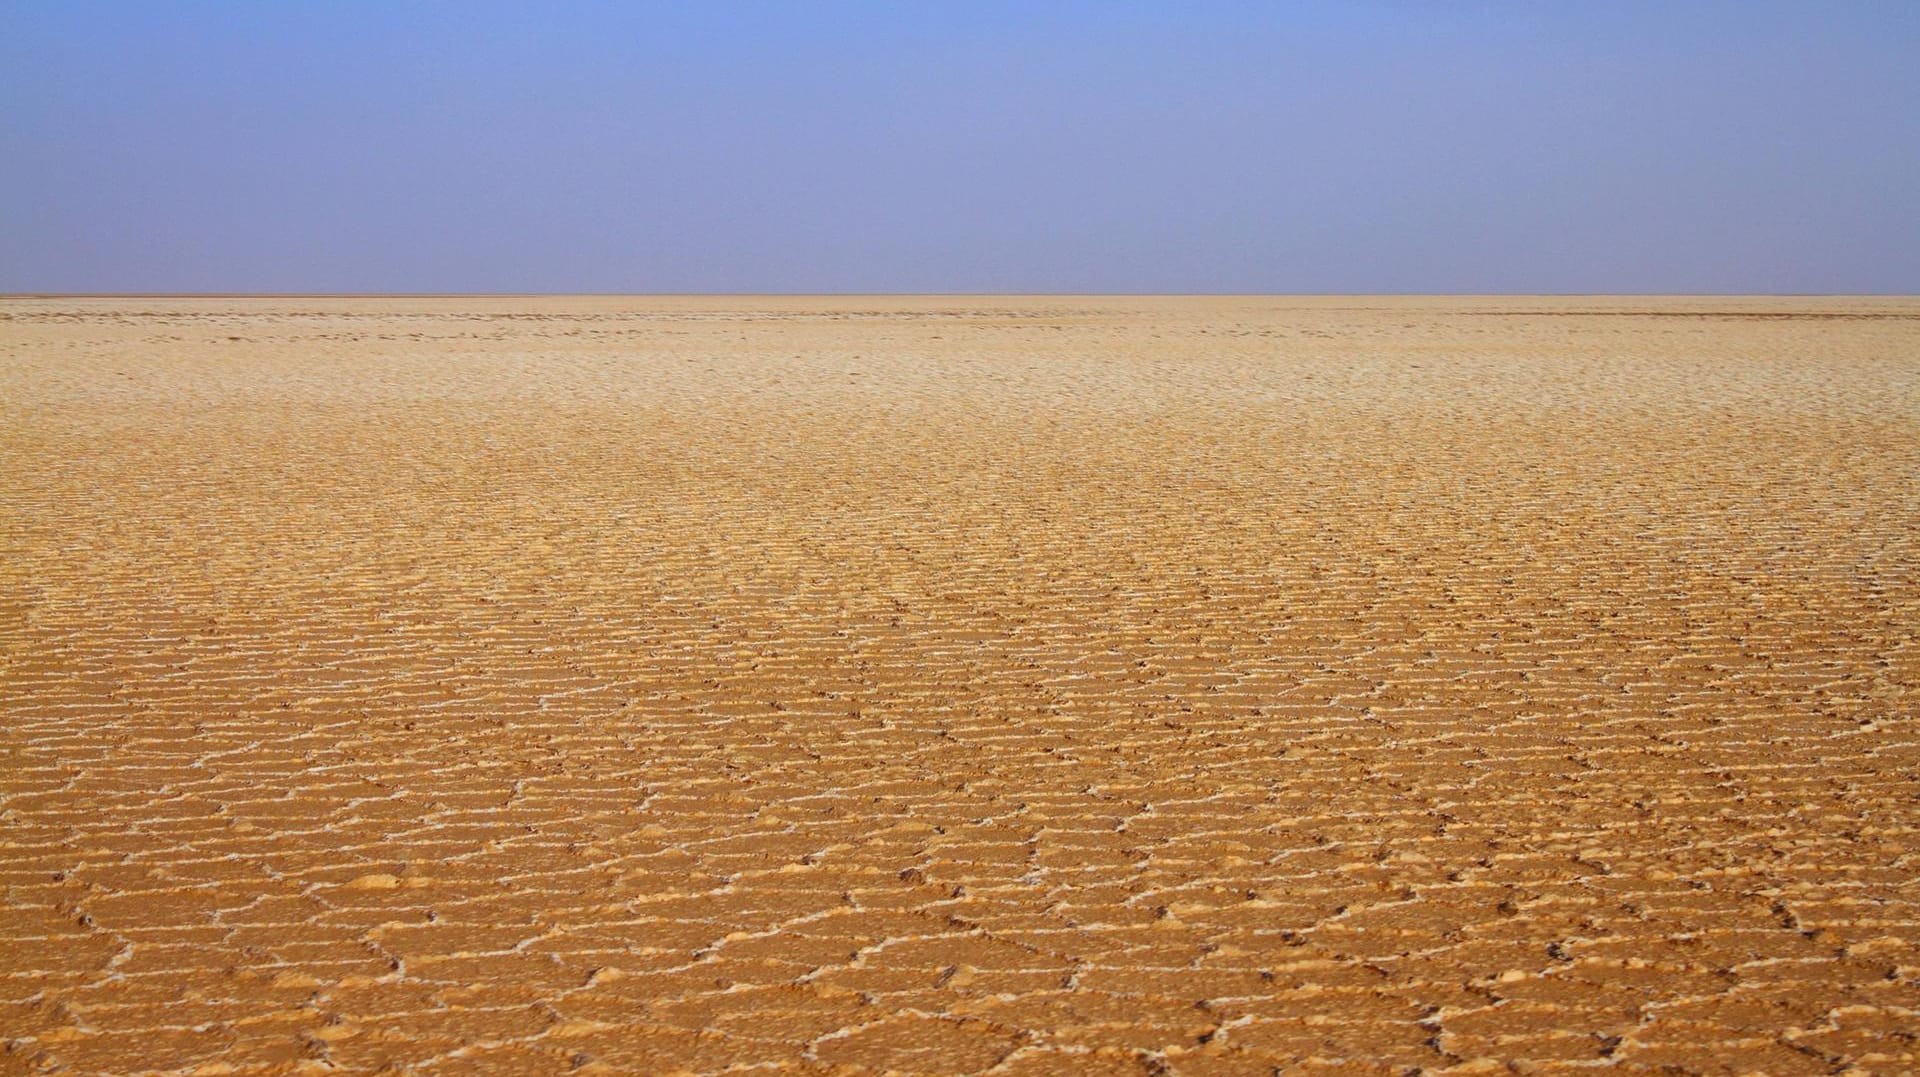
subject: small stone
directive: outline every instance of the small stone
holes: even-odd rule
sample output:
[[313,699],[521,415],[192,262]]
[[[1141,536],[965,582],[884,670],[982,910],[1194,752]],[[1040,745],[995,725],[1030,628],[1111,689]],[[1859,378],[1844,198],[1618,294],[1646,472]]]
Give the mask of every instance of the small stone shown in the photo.
[[358,877],[345,884],[345,888],[360,890],[382,890],[395,889],[400,886],[400,881],[397,876],[387,873],[374,873]]

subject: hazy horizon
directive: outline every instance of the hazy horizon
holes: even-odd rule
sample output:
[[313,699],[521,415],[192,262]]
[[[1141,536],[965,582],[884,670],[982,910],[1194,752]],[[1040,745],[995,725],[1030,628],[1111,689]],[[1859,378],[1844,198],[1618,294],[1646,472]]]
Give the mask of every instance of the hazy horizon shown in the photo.
[[1920,4],[1751,3],[1596,6],[1206,3],[1176,11],[1140,4],[591,5],[551,12],[505,5],[267,7],[233,3],[76,6],[1,2],[0,20],[0,293],[162,295],[990,295],[1902,295],[1920,290]]
[[1245,298],[1306,299],[1322,298],[1391,299],[1522,299],[1637,298],[1660,299],[1770,299],[1920,299],[1920,291],[1841,292],[1757,292],[1753,291],[1689,292],[1357,292],[1231,292],[1173,291],[1097,292],[1075,291],[727,291],[440,291],[400,290],[372,291],[0,291],[3,298],[92,299],[255,299],[516,298],[813,298],[985,298],[1006,297],[1220,299]]

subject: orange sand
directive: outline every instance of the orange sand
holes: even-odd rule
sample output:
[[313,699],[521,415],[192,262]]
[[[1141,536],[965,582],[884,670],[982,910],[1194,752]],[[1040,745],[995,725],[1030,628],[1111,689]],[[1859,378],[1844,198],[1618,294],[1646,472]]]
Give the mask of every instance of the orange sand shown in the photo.
[[0,1060],[5,1072],[667,1072],[1088,1074],[1577,1070],[1899,1074],[1920,1068],[1920,300],[1048,299],[17,299],[0,301]]

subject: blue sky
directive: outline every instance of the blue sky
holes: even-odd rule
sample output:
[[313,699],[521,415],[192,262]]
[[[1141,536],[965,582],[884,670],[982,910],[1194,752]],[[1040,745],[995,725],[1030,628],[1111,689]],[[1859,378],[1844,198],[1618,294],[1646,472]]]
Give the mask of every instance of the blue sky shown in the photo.
[[1572,3],[1381,2],[995,3],[115,3],[0,0],[0,291],[1181,292],[1920,292],[1920,2]]

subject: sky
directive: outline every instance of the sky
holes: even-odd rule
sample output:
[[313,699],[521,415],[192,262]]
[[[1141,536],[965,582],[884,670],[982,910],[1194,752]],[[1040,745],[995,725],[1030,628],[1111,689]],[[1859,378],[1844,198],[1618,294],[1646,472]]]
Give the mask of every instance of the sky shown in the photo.
[[0,1],[0,292],[543,292],[1920,293],[1920,1],[1478,3],[1474,0],[955,2],[428,3]]

